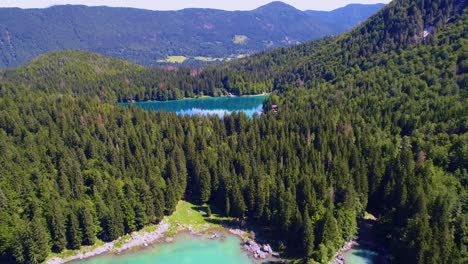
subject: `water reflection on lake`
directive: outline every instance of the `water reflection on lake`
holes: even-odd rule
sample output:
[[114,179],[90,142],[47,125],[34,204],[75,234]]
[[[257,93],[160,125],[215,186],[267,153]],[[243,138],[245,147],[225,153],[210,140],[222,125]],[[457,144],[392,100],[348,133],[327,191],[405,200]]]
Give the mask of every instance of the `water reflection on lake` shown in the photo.
[[[194,99],[186,99],[170,101],[160,101],[142,102],[132,103],[137,106],[149,110],[174,112],[181,115],[217,115],[222,117],[226,114],[229,114],[233,112],[244,112],[248,117],[252,118],[255,113],[260,114],[262,111],[263,103],[269,96],[243,96],[241,97],[214,97]],[[125,106],[129,104],[121,104]]]

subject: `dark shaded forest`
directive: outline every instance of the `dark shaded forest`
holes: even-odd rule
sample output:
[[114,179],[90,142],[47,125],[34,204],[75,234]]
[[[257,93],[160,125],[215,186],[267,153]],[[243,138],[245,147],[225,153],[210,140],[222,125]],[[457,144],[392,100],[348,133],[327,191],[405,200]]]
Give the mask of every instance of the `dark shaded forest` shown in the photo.
[[[267,52],[213,68],[167,70],[149,69],[87,53],[69,52],[47,55],[24,67],[4,72],[0,78],[0,252],[1,263],[41,263],[50,253],[92,244],[98,239],[109,241],[151,223],[158,223],[164,215],[172,213],[178,200],[186,199],[199,204],[208,203],[230,216],[251,221],[275,232],[274,245],[306,263],[327,263],[342,246],[357,234],[357,221],[367,210],[380,217],[377,226],[380,242],[389,249],[391,263],[466,263],[468,259],[468,190],[468,31],[465,1],[394,0],[391,4],[358,28],[345,35]],[[122,108],[115,102],[128,100],[171,99],[202,94],[217,95],[233,92],[243,94],[270,90],[274,93],[264,105],[264,113],[251,119],[241,113],[223,117],[190,117],[161,112],[147,112],[136,107]],[[278,105],[278,112],[270,111],[273,104]]]

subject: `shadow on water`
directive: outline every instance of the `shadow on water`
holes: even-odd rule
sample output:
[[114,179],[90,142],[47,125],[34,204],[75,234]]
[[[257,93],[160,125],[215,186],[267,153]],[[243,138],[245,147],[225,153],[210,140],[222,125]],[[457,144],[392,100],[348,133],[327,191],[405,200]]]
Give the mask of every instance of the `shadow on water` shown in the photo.
[[365,258],[369,260],[368,263],[374,263],[374,259],[378,256],[378,253],[365,249],[359,248],[355,251],[351,253],[354,255],[360,257]]
[[[275,258],[271,258],[260,263],[285,263],[283,259],[296,259],[301,253],[298,247],[286,247],[287,242],[285,238],[278,235],[274,228],[251,221],[247,218],[234,218],[226,217],[225,212],[214,204],[205,204],[201,205],[192,197],[186,196],[185,199],[192,203],[191,209],[195,210],[198,212],[203,212],[204,219],[209,223],[220,226],[227,229],[239,229],[248,232],[248,237],[265,246],[266,244],[270,245],[274,252],[277,252],[282,257],[277,260]],[[211,209],[211,217],[207,217],[208,207]]]
[[374,253],[372,253],[360,251],[356,252],[353,252],[353,256],[354,255],[367,258],[371,258],[373,259],[376,255],[377,257],[377,253],[372,252]]
[[[245,231],[248,230],[255,231],[249,233],[249,236],[253,235],[253,239],[257,242],[261,244],[268,244],[272,247],[275,252],[279,252],[282,256],[287,257],[291,257],[295,255],[287,254],[291,252],[280,251],[277,244],[278,243],[271,243],[276,240],[271,229],[250,223],[248,221],[241,219],[223,217],[224,213],[214,206],[211,205],[210,208],[212,211],[212,217],[207,217],[208,207],[207,205],[195,205],[190,208],[192,209],[204,213],[204,219],[209,223],[221,226],[227,229],[240,229]],[[284,260],[280,259],[276,260],[272,259],[269,259],[264,261],[254,263],[271,264],[280,263],[284,263]]]
[[357,241],[359,245],[352,248],[353,249],[344,253],[345,259],[347,264],[374,264],[387,263],[387,256],[386,251],[378,239],[376,232],[376,225],[378,220],[376,218],[370,219],[363,219],[358,222],[359,232]]

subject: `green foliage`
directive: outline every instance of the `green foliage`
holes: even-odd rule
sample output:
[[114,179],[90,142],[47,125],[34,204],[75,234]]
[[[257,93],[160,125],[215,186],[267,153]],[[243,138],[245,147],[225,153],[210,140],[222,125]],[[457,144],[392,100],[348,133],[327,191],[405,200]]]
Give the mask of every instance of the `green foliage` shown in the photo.
[[65,249],[67,243],[66,232],[66,222],[64,214],[63,216],[63,211],[60,205],[54,202],[50,218],[49,228],[51,232],[51,240],[53,244],[52,249],[55,252],[60,252]]
[[81,245],[82,241],[81,233],[81,229],[80,229],[77,217],[73,211],[69,216],[68,218],[67,227],[68,225],[67,238],[68,244],[67,248],[70,249],[79,249]]
[[303,222],[303,235],[302,233],[303,241],[303,246],[304,250],[303,254],[306,259],[308,259],[312,257],[314,252],[314,242],[315,242],[313,226],[309,216],[309,210],[307,206],[304,211]]
[[[96,241],[96,235],[94,222],[93,217],[91,211],[87,205],[84,205],[82,209],[81,216],[81,227],[83,231],[83,245],[93,245]],[[130,229],[129,229],[128,231],[135,231]]]
[[211,207],[209,205],[207,208],[206,215],[209,219],[212,215]]
[[13,250],[17,261],[21,262],[37,264],[42,263],[46,258],[48,254],[49,241],[47,232],[42,223],[40,218],[35,218],[32,222],[24,223],[23,229],[17,229],[18,233],[16,235]]

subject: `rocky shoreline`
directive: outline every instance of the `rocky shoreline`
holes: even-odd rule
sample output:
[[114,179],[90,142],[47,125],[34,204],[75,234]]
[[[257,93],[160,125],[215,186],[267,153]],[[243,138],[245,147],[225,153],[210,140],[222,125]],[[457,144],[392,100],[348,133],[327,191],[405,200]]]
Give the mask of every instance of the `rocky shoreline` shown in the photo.
[[239,237],[243,240],[243,249],[248,252],[250,256],[256,259],[263,260],[275,260],[275,262],[286,263],[285,261],[281,259],[279,253],[273,251],[269,244],[261,244],[253,239],[250,239],[247,232],[239,229],[229,229],[229,233],[230,233]]
[[378,253],[379,263],[387,263],[387,255],[385,248],[379,246],[376,240],[374,233],[374,226],[377,220],[377,218],[371,214],[366,212],[364,218],[359,221],[358,226],[359,233],[357,237],[353,240],[346,243],[336,254],[332,262],[334,264],[346,264],[345,260],[344,255],[353,248],[359,246],[363,246],[369,249]]
[[47,264],[62,264],[77,260],[87,259],[92,257],[107,253],[119,253],[141,246],[147,246],[155,242],[164,237],[164,235],[168,230],[170,226],[167,222],[161,222],[156,230],[151,232],[146,232],[140,231],[134,232],[130,234],[130,239],[123,242],[122,246],[115,247],[116,241],[109,242],[90,251],[86,252],[81,251],[76,255],[64,258],[54,257],[45,262]]
[[[169,223],[163,221],[160,223],[155,231],[149,232],[139,231],[131,233],[129,238],[124,241],[122,245],[116,246],[119,240],[109,242],[88,251],[85,249],[72,256],[63,258],[57,257],[52,258],[46,261],[45,264],[64,264],[70,262],[89,258],[104,254],[118,254],[128,250],[135,249],[139,247],[145,247],[160,242],[164,242],[169,243],[173,242],[174,238],[166,235],[166,234],[170,227]],[[263,245],[253,239],[249,238],[249,233],[240,229],[216,228],[211,228],[207,227],[196,232],[190,225],[178,225],[178,229],[176,235],[186,232],[190,233],[192,235],[208,235],[208,239],[219,239],[223,237],[222,233],[227,233],[239,237],[243,242],[242,249],[248,253],[250,257],[259,260],[271,260],[274,262],[287,263],[280,259],[279,254],[273,251],[270,245],[266,244]]]
[[348,242],[337,252],[332,262],[334,264],[345,264],[344,254],[350,250],[354,247],[359,245],[359,243],[357,241],[353,240]]

